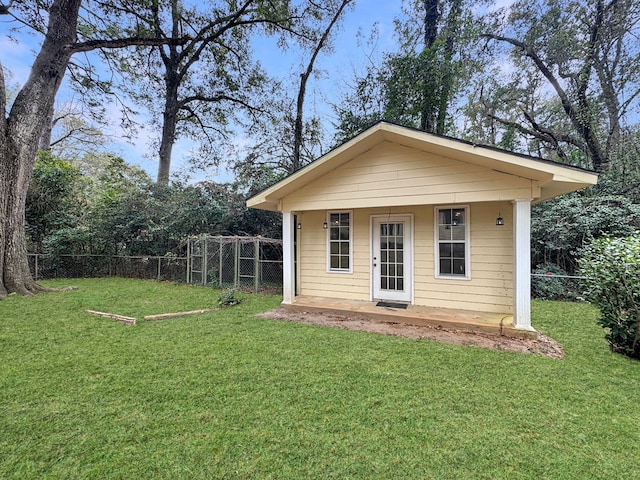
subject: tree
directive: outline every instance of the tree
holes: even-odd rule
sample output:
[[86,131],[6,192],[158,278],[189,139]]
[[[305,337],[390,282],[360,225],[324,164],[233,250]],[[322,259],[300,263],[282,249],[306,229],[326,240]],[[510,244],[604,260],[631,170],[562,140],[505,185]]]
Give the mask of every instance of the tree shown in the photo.
[[403,17],[396,19],[396,29],[400,43],[400,51],[386,55],[381,66],[371,65],[364,76],[356,80],[355,91],[336,108],[340,122],[339,128],[339,139],[349,138],[375,121],[385,120],[439,134],[447,133],[454,129],[453,110],[468,78],[479,68],[477,62],[479,56],[473,55],[473,42],[478,38],[481,19],[474,9],[478,7],[478,3],[465,0],[414,0],[405,5]]
[[149,12],[136,14],[136,5],[128,6],[130,23],[124,27],[129,33],[142,30],[161,38],[168,38],[188,34],[190,39],[183,45],[167,44],[155,47],[151,55],[144,49],[139,49],[135,55],[119,55],[114,64],[125,73],[124,87],[132,98],[148,109],[161,132],[158,144],[158,182],[166,185],[169,181],[172,151],[175,142],[180,136],[189,138],[199,143],[198,162],[205,164],[217,163],[222,154],[221,145],[228,144],[228,128],[233,122],[241,123],[265,111],[265,99],[269,98],[264,89],[268,87],[267,78],[259,63],[253,59],[250,43],[258,27],[267,34],[282,31],[303,35],[294,30],[299,15],[288,0],[269,1],[263,0],[188,2],[181,0],[153,1]]
[[27,230],[36,252],[42,252],[44,239],[54,230],[66,227],[73,223],[74,209],[77,204],[75,195],[76,183],[80,175],[79,168],[53,155],[48,151],[41,150],[36,161],[32,178],[28,190],[26,204],[26,214]]
[[633,234],[626,237],[604,237],[593,241],[581,251],[580,262],[582,272],[587,278],[587,295],[589,300],[599,308],[601,317],[598,322],[606,331],[605,337],[609,343],[611,350],[636,359],[640,358],[640,235]]
[[[167,43],[184,43],[187,38],[159,38],[152,36],[116,37],[77,41],[82,36],[78,29],[79,10],[83,0],[54,0],[46,12],[46,34],[31,69],[30,76],[17,95],[7,114],[6,94],[4,75],[0,65],[0,111],[4,112],[0,120],[0,299],[13,291],[23,295],[31,295],[44,289],[33,280],[28,266],[24,220],[27,193],[33,170],[40,138],[71,57],[74,53],[91,51],[97,48],[120,48],[133,45],[155,45]],[[21,2],[18,12],[23,12],[29,8],[33,9],[29,13],[40,13],[37,6]],[[4,13],[11,12],[11,3],[2,9]],[[43,17],[36,15],[36,20]]]
[[311,53],[306,69],[300,76],[300,84],[297,97],[293,144],[293,155],[291,168],[289,173],[292,173],[300,169],[307,162],[303,162],[301,156],[301,151],[304,139],[303,133],[303,125],[304,103],[306,92],[307,83],[311,74],[313,71],[315,62],[320,52],[326,45],[329,39],[329,35],[336,24],[342,13],[352,0],[341,0],[326,27],[321,33]]
[[640,93],[640,68],[637,61],[640,50],[637,29],[640,19],[640,4],[632,0],[596,0],[591,2],[571,0],[548,0],[528,1],[520,0],[498,14],[492,31],[482,35],[490,42],[507,47],[514,64],[506,74],[512,79],[506,85],[489,79],[482,100],[487,116],[503,128],[505,133],[516,137],[514,146],[571,164],[591,167],[597,171],[606,171],[619,152],[625,121],[637,106]]
[[316,63],[321,52],[332,51],[332,34],[344,12],[354,0],[326,0],[322,1],[309,1],[307,7],[303,11],[304,16],[315,20],[307,22],[304,36],[290,36],[301,48],[304,61],[295,99],[287,93],[297,87],[293,82],[290,88],[280,87],[276,95],[281,100],[271,103],[269,111],[265,112],[251,130],[253,143],[242,160],[238,161],[234,166],[238,179],[237,186],[248,191],[256,192],[281,178],[300,169],[322,154],[323,132],[321,120],[314,116],[305,121],[305,103],[309,81],[313,73],[317,71]]
[[39,149],[52,152],[56,156],[67,159],[78,158],[86,154],[94,154],[103,149],[105,144],[105,136],[101,130],[91,124],[91,120],[80,107],[72,104],[57,106],[53,111],[52,115],[48,117],[40,140]]

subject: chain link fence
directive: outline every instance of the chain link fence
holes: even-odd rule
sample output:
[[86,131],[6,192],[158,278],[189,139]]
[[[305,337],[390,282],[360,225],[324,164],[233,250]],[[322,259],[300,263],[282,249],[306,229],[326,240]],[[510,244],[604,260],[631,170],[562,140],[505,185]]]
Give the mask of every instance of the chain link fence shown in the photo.
[[135,278],[164,280],[182,282],[186,281],[187,263],[187,258],[174,256],[119,256],[101,255],[29,254],[29,261],[32,274],[36,280],[58,278],[70,278],[109,277],[113,276]]
[[101,255],[29,254],[29,261],[32,274],[36,280],[57,278],[120,277],[151,279],[182,282],[218,288],[230,288],[267,293],[281,293],[283,276],[282,259],[283,253],[281,240],[270,239],[258,237],[234,237],[201,235],[187,240],[187,256],[121,256]]
[[282,289],[283,272],[282,263],[283,254],[282,241],[260,237],[222,236],[201,235],[190,239],[187,246],[187,283],[224,288],[233,288],[258,292],[265,292],[280,293]]
[[556,274],[549,272],[547,273],[532,273],[531,278],[531,289],[533,298],[548,300],[586,301],[587,293],[586,281],[589,277],[569,275]]

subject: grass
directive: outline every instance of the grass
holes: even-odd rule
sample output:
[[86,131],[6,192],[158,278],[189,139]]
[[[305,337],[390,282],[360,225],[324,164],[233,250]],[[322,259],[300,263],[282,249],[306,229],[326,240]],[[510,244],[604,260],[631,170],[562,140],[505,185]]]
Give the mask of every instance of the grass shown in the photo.
[[554,479],[640,478],[637,447],[640,443],[640,364],[610,353],[596,322],[597,311],[585,304],[534,301],[533,324],[565,345],[564,360],[260,319],[253,314],[275,307],[280,299],[274,296],[246,295],[242,304],[206,315],[127,325],[84,313],[86,307],[135,317],[215,306],[220,292],[200,287],[121,279],[48,281],[48,285],[78,284],[78,291],[24,298],[13,296],[0,302],[0,479],[50,478],[283,479],[319,478]]

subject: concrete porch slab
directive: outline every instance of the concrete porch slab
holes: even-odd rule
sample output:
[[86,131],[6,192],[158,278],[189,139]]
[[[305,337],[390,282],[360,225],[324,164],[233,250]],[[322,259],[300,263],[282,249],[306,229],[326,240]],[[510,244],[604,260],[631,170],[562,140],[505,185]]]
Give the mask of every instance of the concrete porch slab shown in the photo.
[[408,305],[406,309],[376,306],[376,302],[336,299],[332,298],[305,296],[296,296],[292,304],[282,304],[283,307],[298,311],[302,311],[348,315],[357,314],[378,321],[436,327],[474,332],[489,333],[522,338],[537,338],[537,331],[520,330],[513,327],[513,314],[490,313],[477,311],[440,308],[412,305]]

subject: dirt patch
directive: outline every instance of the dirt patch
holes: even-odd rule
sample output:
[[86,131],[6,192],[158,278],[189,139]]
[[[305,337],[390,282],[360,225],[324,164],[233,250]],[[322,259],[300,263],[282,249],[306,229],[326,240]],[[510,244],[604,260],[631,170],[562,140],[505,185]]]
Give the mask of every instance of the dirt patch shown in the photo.
[[331,313],[303,312],[295,311],[285,308],[278,308],[259,315],[261,317],[286,321],[326,326],[419,339],[430,340],[445,343],[495,349],[499,350],[542,355],[552,358],[560,359],[564,357],[564,352],[562,346],[551,338],[539,332],[537,339],[531,339],[517,338],[486,333],[479,333],[428,326],[423,326],[375,320],[359,314],[340,315]]

